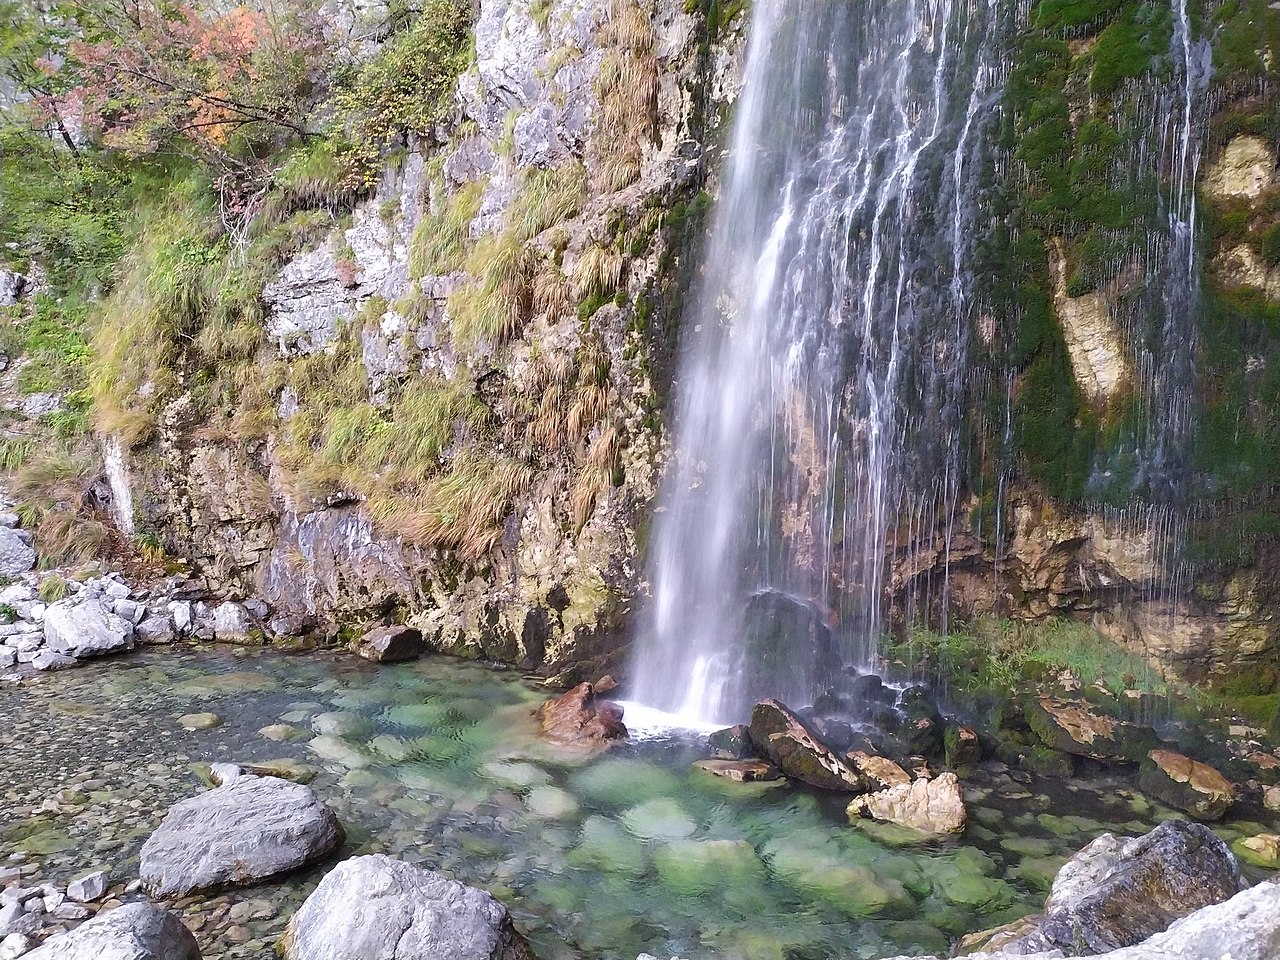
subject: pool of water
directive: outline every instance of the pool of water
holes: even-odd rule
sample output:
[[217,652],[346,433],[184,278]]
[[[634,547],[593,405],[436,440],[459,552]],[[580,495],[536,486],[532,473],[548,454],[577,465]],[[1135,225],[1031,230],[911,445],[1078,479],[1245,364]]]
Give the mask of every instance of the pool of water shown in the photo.
[[[340,653],[285,655],[271,650],[177,649],[145,652],[48,677],[17,690],[0,690],[8,725],[0,739],[0,843],[40,862],[43,877],[64,880],[91,867],[110,866],[115,877],[136,876],[138,848],[171,803],[202,788],[190,767],[214,761],[301,761],[317,772],[312,785],[341,818],[349,834],[345,854],[387,852],[489,890],[507,903],[541,959],[592,957],[634,959],[639,952],[696,958],[866,958],[947,951],[953,938],[1039,909],[1049,881],[1067,855],[1107,828],[1138,833],[1169,814],[1112,781],[1058,783],[1050,793],[995,766],[967,786],[972,825],[960,840],[925,842],[891,827],[848,825],[842,798],[781,784],[739,785],[695,771],[690,764],[704,755],[701,735],[675,733],[654,717],[644,718],[645,737],[594,759],[550,748],[536,740],[530,713],[548,693],[510,672],[443,658],[381,668]],[[263,955],[322,872],[321,868],[261,887],[179,904],[202,925],[207,958]],[[197,711],[213,711],[224,722],[211,730],[185,731],[176,718]]]

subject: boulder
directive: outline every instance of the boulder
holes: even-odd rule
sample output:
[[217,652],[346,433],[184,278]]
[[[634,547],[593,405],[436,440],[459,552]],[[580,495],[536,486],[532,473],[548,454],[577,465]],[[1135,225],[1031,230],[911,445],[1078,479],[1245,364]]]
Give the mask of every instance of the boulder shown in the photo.
[[859,793],[867,792],[876,787],[863,772],[822,743],[816,734],[793,712],[779,701],[770,699],[757,703],[753,709],[749,733],[758,750],[778,767],[784,775],[822,789]]
[[272,777],[241,776],[222,786],[175,804],[141,850],[140,874],[144,889],[157,896],[179,896],[202,890],[251,884],[319,860],[334,852],[344,840],[344,833],[335,816],[309,787]]
[[955,724],[947,727],[944,733],[944,754],[947,765],[954,768],[968,766],[980,762],[982,754],[980,739],[976,730],[971,725]]
[[775,766],[766,762],[758,760],[741,760],[711,759],[694,763],[695,768],[714,775],[742,783],[777,780],[781,775]]
[[32,545],[31,535],[24,531],[7,526],[0,526],[0,575],[14,577],[31,570],[36,564],[36,553]]
[[66,895],[69,899],[78,903],[86,903],[98,900],[107,892],[109,875],[106,871],[97,871],[78,878],[68,885]]
[[368,632],[353,643],[353,651],[365,659],[382,663],[402,662],[417,659],[427,650],[421,632],[416,628],[400,625],[378,627]]
[[246,609],[240,604],[226,600],[212,611],[212,627],[214,636],[219,642],[243,643],[252,639],[253,623]]
[[514,927],[507,909],[488,893],[383,855],[353,857],[332,869],[291,919],[278,947],[283,960],[435,960],[533,960],[528,946]]
[[101,599],[93,598],[82,600],[73,598],[52,604],[45,612],[44,635],[46,644],[53,652],[80,658],[130,650],[134,645],[134,626],[108,609]]
[[920,779],[857,798],[848,806],[847,813],[850,818],[867,817],[932,834],[958,834],[964,832],[967,817],[959,781],[954,773],[945,773],[931,780]]
[[1230,899],[1244,886],[1238,866],[1228,847],[1204,825],[1175,819],[1163,823],[1144,836],[1128,840],[1105,833],[1079,852],[1058,873],[1037,930],[1004,949],[1012,953],[1059,949],[1072,955],[1100,953],[1138,944],[1199,909]]
[[[1097,955],[1097,960],[1276,960],[1280,955],[1280,882],[1265,882],[1237,894],[1225,902],[1206,906],[1175,922],[1165,930],[1140,943]],[[1063,956],[1063,951],[1030,952],[1002,938],[982,945],[997,952],[970,953],[965,950],[971,939],[967,938],[961,942],[961,955],[971,960],[1007,960],[1012,953],[1024,960],[1054,960]],[[909,960],[900,956],[893,960]],[[1068,956],[1081,954],[1069,951]]]
[[709,735],[708,745],[714,756],[719,759],[735,760],[744,759],[750,756],[753,750],[749,735],[748,728],[744,725],[740,724],[717,731]]
[[1041,741],[1053,749],[1102,762],[1138,762],[1158,744],[1154,730],[1098,713],[1088,701],[1067,701],[1053,696],[1042,696],[1027,702],[1024,713],[1026,722]]
[[166,614],[153,614],[145,617],[136,627],[136,634],[141,643],[154,645],[171,643],[175,638],[175,630],[172,618]]
[[37,652],[31,661],[31,666],[38,671],[51,671],[63,669],[76,665],[77,661],[72,657],[45,649]]
[[1236,790],[1232,783],[1214,768],[1169,750],[1158,749],[1150,751],[1140,770],[1139,785],[1144,792],[1174,808],[1182,811],[1199,820],[1212,821],[1220,820],[1236,799]]
[[587,745],[595,747],[606,747],[629,736],[622,721],[623,711],[618,704],[597,698],[592,683],[582,683],[561,696],[545,702],[538,707],[536,714],[543,736],[554,743]]
[[72,931],[53,937],[26,956],[26,960],[200,960],[201,954],[195,939],[175,914],[164,911],[149,903],[141,902],[128,904],[100,914]]
[[854,767],[861,772],[874,790],[884,790],[911,782],[913,778],[898,764],[887,758],[857,750],[845,754],[846,760]]

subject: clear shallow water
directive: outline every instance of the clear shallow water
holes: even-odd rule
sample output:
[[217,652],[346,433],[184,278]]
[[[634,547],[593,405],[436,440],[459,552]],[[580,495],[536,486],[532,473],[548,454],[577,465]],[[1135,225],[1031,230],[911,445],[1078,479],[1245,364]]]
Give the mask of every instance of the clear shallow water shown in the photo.
[[[214,650],[149,652],[49,677],[20,691],[0,691],[10,739],[0,764],[0,845],[18,847],[33,829],[65,833],[72,843],[50,854],[37,854],[49,879],[63,879],[106,860],[118,876],[136,873],[137,850],[168,804],[201,788],[185,768],[194,762],[296,759],[316,767],[314,787],[339,815],[350,834],[345,855],[383,851],[488,889],[508,904],[541,958],[633,958],[643,950],[660,956],[768,958],[864,958],[947,950],[949,939],[1036,910],[1061,859],[1110,825],[1136,834],[1166,814],[1114,783],[1056,785],[1053,799],[999,771],[970,784],[971,827],[963,840],[912,845],[894,828],[848,826],[840,797],[802,791],[785,784],[737,785],[694,771],[690,764],[704,755],[697,736],[649,738],[591,761],[549,749],[534,738],[530,711],[546,694],[513,674],[440,658],[380,669],[346,655]],[[324,870],[230,895],[230,901],[267,897],[274,907],[253,930],[256,944],[270,943]],[[25,798],[52,793],[78,764],[105,769],[101,805],[67,813],[36,812]],[[183,732],[176,718],[199,709],[217,713],[225,722],[211,731]],[[264,955],[235,949],[210,933],[205,957]],[[276,742],[258,731],[281,723],[299,731],[297,740]],[[107,850],[93,850],[106,833],[114,836]],[[192,900],[188,911],[214,909]]]

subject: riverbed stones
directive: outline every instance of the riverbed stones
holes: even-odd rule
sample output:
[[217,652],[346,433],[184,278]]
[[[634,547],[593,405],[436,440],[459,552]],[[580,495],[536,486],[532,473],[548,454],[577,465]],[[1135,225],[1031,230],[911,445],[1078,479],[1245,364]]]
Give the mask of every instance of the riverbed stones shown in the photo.
[[363,658],[377,663],[390,663],[403,662],[417,659],[425,653],[426,647],[421,632],[413,627],[403,625],[377,626],[352,643],[353,651]]
[[817,735],[792,711],[778,700],[771,699],[758,702],[753,709],[749,733],[755,746],[788,777],[822,789],[860,793],[866,792],[873,786],[859,770],[824,744]]
[[602,749],[627,738],[628,732],[622,721],[623,711],[618,704],[597,697],[592,683],[582,683],[561,696],[546,701],[537,708],[536,715],[543,736],[553,743],[584,746],[594,749]]
[[45,612],[43,632],[46,645],[51,651],[79,659],[99,655],[130,650],[134,645],[134,628],[132,624],[110,611],[100,598],[70,598],[50,605]]
[[272,777],[241,776],[222,786],[175,804],[141,850],[140,874],[144,889],[157,896],[176,896],[228,886],[248,885],[330,856],[341,844],[345,835],[335,816],[309,787]]
[[441,957],[450,960],[533,960],[527,944],[514,927],[507,909],[488,893],[384,855],[354,857],[338,865],[323,880],[290,921],[279,948],[284,960],[422,960]]
[[1064,700],[1050,695],[1030,699],[1024,710],[1026,722],[1041,741],[1052,749],[1102,762],[1138,762],[1157,744],[1154,730],[1099,713],[1090,702],[1082,700]]
[[932,834],[958,834],[964,831],[967,819],[960,783],[954,773],[944,773],[933,779],[919,779],[909,783],[901,783],[888,789],[853,799],[847,810],[849,818],[867,817]]
[[54,937],[26,956],[27,960],[200,960],[201,954],[195,939],[175,914],[160,909],[150,903],[141,902],[127,904],[100,914],[74,930]]
[[1170,750],[1156,749],[1150,751],[1139,772],[1139,784],[1142,790],[1153,797],[1199,820],[1208,821],[1220,820],[1236,800],[1236,790],[1232,783],[1214,768]]
[[1037,930],[1018,941],[1014,952],[1061,949],[1074,955],[1100,953],[1134,945],[1168,928],[1171,923],[1202,908],[1232,898],[1243,886],[1239,868],[1227,845],[1202,824],[1171,819],[1140,838],[1125,840],[1107,832],[1085,847],[1059,871]]

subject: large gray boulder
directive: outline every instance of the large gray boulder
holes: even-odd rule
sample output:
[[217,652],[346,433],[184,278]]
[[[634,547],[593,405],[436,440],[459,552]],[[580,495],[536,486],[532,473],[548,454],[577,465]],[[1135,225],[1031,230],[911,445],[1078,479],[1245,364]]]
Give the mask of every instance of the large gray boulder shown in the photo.
[[[1095,955],[1096,960],[1276,960],[1280,955],[1280,882],[1268,881],[1239,893],[1225,902],[1205,907],[1174,923],[1166,930],[1138,944]],[[962,954],[967,960],[1005,960],[1015,955],[1021,960],[1057,960],[1064,955],[1060,950],[1030,953],[1003,951]],[[893,960],[910,960],[901,956]]]
[[1225,843],[1204,825],[1185,821],[1166,821],[1142,837],[1129,840],[1105,833],[1076,854],[1057,874],[1043,915],[1026,924],[1013,939],[1001,938],[1000,947],[1005,953],[1028,954],[1058,950],[1069,956],[1093,955],[1136,945],[1168,929],[1176,921],[1206,907],[1232,899],[1244,886],[1237,862]]
[[36,552],[33,547],[31,535],[27,532],[2,525],[0,529],[0,575],[14,577],[31,570],[36,564]]
[[279,946],[284,960],[514,960],[531,960],[530,949],[514,927],[507,909],[486,892],[383,855],[352,857],[330,872],[292,918]]
[[175,896],[222,887],[249,885],[319,860],[333,853],[344,841],[344,832],[335,816],[309,787],[274,777],[241,776],[217,788],[175,804],[141,850],[140,876],[145,890],[157,896]]
[[77,658],[82,658],[129,650],[134,647],[134,625],[109,610],[102,600],[95,598],[84,599],[72,598],[51,605],[45,612],[44,635],[46,644],[52,651]]
[[26,956],[24,960],[201,960],[200,950],[194,938],[176,915],[162,910],[150,903],[140,902],[125,905],[99,915],[73,930],[52,938]]

